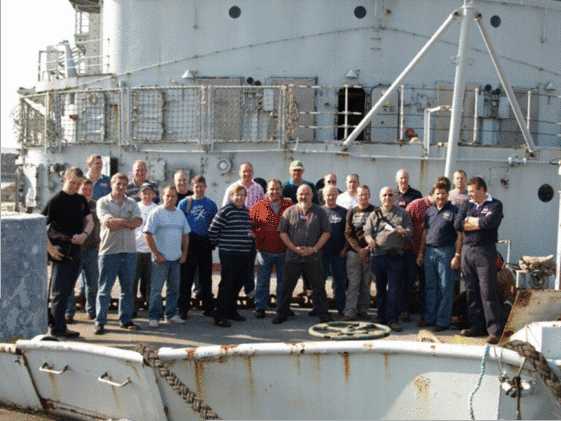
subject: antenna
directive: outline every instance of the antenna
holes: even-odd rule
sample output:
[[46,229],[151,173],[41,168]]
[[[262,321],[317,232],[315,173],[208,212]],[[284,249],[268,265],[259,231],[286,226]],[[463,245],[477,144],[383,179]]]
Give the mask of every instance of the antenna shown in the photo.
[[469,24],[474,21],[479,30],[486,48],[502,87],[505,92],[518,125],[525,141],[528,153],[532,154],[535,149],[535,144],[532,136],[527,127],[526,122],[515,95],[503,69],[486,30],[481,21],[482,14],[475,7],[476,0],[464,0],[463,6],[453,11],[418,52],[366,115],[343,142],[343,150],[347,151],[350,145],[368,125],[376,113],[382,106],[386,100],[399,86],[402,82],[434,44],[448,28],[453,21],[460,21],[460,29],[458,51],[455,61],[456,65],[450,122],[449,136],[445,170],[445,175],[450,178],[455,167],[456,163],[458,141],[461,125],[461,118],[463,110],[463,102],[465,90],[465,78],[464,74],[469,48]]

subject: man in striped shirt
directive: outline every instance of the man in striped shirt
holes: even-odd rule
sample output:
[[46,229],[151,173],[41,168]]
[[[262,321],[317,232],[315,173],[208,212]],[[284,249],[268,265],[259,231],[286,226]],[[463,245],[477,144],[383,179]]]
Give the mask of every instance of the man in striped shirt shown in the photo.
[[254,246],[254,241],[250,222],[248,209],[244,206],[246,195],[246,188],[238,184],[232,190],[229,203],[218,211],[209,228],[209,238],[213,246],[218,246],[221,265],[221,280],[219,286],[216,311],[214,316],[216,325],[222,327],[230,327],[231,325],[228,319],[236,321],[245,321],[244,317],[237,312],[236,301],[239,292],[248,275],[251,251]]

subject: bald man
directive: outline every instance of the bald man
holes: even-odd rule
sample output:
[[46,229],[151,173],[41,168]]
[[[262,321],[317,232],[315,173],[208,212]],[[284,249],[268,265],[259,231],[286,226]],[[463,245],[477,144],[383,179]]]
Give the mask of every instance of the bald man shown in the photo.
[[277,314],[273,320],[273,324],[280,324],[287,320],[289,313],[289,306],[293,291],[299,277],[303,274],[311,284],[315,310],[321,322],[329,321],[327,302],[322,267],[321,250],[329,239],[331,229],[328,217],[324,210],[317,205],[312,203],[313,191],[307,184],[301,184],[297,190],[297,204],[290,207],[283,213],[279,226],[280,236],[287,248],[284,270],[284,287],[278,303]]

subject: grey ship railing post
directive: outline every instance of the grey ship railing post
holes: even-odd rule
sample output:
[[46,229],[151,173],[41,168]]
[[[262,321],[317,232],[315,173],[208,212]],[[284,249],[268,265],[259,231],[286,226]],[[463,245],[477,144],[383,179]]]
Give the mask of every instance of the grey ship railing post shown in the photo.
[[474,93],[474,110],[473,127],[472,144],[477,144],[478,142],[479,120],[479,116],[478,112],[479,108],[479,88],[475,88]]
[[498,57],[490,40],[486,30],[480,22],[481,15],[478,15],[475,20],[491,59],[502,87],[504,90],[508,99],[516,120],[521,131],[529,152],[529,153],[533,153],[536,147],[532,136],[528,129],[516,97],[508,80],[498,60]]
[[343,143],[343,150],[346,150],[349,146],[367,126],[380,107],[402,82],[403,80],[410,72],[436,41],[441,36],[451,23],[458,15],[458,11],[456,10],[450,14],[438,29],[418,52],[411,61],[394,81],[383,95],[379,99],[376,103],[361,121],[354,129],[349,136]]
[[452,178],[452,174],[455,169],[456,163],[458,144],[461,126],[461,121],[463,110],[463,105],[465,90],[465,80],[464,73],[468,52],[470,23],[474,15],[473,4],[471,0],[465,0],[461,9],[462,13],[462,20],[460,28],[458,51],[456,59],[456,68],[451,112],[449,134],[444,175],[450,179]]

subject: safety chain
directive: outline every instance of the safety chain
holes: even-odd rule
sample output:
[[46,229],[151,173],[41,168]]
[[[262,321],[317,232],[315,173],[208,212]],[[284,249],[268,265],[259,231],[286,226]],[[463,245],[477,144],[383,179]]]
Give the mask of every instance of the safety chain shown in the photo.
[[486,371],[486,365],[489,354],[490,349],[490,345],[488,343],[484,350],[484,354],[481,361],[480,366],[480,373],[476,385],[470,394],[468,400],[468,408],[471,420],[473,421],[476,419],[475,417],[473,404],[474,398],[476,394],[480,388]]
[[143,357],[145,361],[148,365],[157,369],[160,376],[187,404],[189,404],[194,411],[199,414],[202,420],[217,420],[221,419],[211,407],[193,391],[188,388],[170,368],[168,364],[160,360],[157,350],[151,348],[142,344],[138,344],[136,349]]
[[502,347],[518,352],[517,353],[532,363],[533,366],[545,384],[551,391],[556,399],[557,399],[559,404],[561,404],[561,381],[549,366],[543,354],[538,351],[530,344],[523,341],[515,340],[507,343]]

